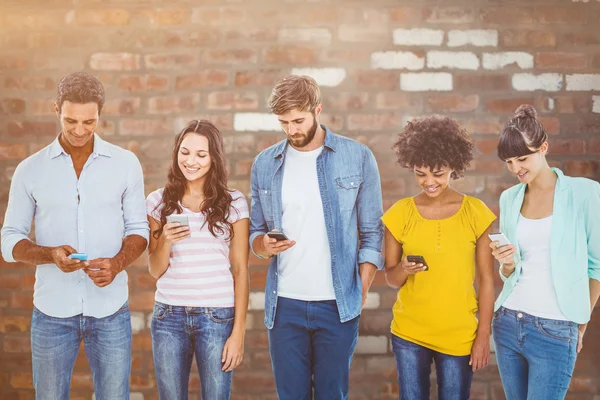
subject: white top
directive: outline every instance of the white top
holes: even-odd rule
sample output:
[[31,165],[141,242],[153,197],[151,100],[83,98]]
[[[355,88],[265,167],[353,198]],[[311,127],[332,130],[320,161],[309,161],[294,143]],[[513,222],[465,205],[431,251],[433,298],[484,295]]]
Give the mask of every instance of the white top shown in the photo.
[[322,147],[313,151],[301,152],[288,145],[286,156],[282,188],[282,230],[290,240],[296,240],[295,246],[280,254],[280,260],[278,286],[278,296],[306,301],[335,300],[332,276],[331,256],[318,180],[316,161],[322,151]]
[[[194,212],[182,206],[183,214],[188,216],[191,237],[172,244],[169,261],[169,266],[163,275],[158,279],[155,300],[165,304],[176,306],[203,307],[234,307],[234,284],[229,257],[230,243],[225,233],[216,232],[216,237],[211,233],[204,214],[200,212]],[[239,220],[249,218],[248,205],[244,195],[235,189],[231,192],[232,200],[229,215],[227,219],[232,224]],[[147,214],[156,220],[160,222],[160,211],[163,206],[162,199],[164,187],[151,193],[148,197],[146,203]]]
[[505,302],[504,307],[517,311],[521,311],[537,317],[558,320],[567,320],[560,310],[557,296],[552,279],[551,268],[551,253],[550,249],[551,241],[552,216],[541,219],[528,219],[520,215],[517,227],[517,239],[521,251],[522,271],[516,286]]

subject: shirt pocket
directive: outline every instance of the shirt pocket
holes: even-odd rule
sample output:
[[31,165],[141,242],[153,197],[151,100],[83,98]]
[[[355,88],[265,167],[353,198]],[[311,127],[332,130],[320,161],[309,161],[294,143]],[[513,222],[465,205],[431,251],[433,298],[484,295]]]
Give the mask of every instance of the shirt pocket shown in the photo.
[[273,207],[272,191],[268,189],[259,189],[259,200],[263,215],[266,221],[272,222],[274,218]]
[[348,212],[351,211],[355,208],[359,189],[363,181],[362,176],[358,175],[354,175],[350,176],[344,177],[339,177],[335,179],[336,185],[336,189],[338,197],[339,210]]

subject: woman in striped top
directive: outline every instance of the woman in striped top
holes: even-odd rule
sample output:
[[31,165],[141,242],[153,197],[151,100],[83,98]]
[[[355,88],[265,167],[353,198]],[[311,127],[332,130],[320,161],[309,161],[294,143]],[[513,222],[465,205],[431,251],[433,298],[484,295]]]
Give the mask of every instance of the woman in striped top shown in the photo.
[[[248,247],[249,225],[248,205],[241,192],[227,188],[226,167],[223,140],[219,131],[211,122],[193,120],[176,136],[167,184],[147,197],[147,211],[151,232],[149,248],[149,271],[158,281],[151,329],[154,361],[160,399],[187,399],[190,368],[195,353],[202,388],[202,399],[230,399],[232,372],[242,361],[249,288],[248,267]],[[169,222],[171,215],[178,215],[179,222]]]

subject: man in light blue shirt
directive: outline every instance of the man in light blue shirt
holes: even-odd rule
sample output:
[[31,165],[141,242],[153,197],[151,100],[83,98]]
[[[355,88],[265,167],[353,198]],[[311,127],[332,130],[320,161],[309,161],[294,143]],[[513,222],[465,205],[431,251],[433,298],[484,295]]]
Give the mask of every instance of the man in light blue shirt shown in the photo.
[[[104,103],[104,88],[96,78],[86,73],[76,73],[63,78],[59,84],[55,108],[62,130],[53,143],[20,163],[13,176],[5,219],[1,232],[1,252],[6,261],[37,265],[31,331],[33,379],[37,399],[69,399],[71,375],[80,344],[83,339],[92,372],[97,400],[128,399],[131,364],[131,332],[126,267],[141,255],[147,245],[149,230],[146,216],[142,169],[135,154],[104,141],[94,132]],[[87,260],[74,259],[69,256],[74,253],[87,253]],[[29,237],[33,220],[35,228],[35,244]]]

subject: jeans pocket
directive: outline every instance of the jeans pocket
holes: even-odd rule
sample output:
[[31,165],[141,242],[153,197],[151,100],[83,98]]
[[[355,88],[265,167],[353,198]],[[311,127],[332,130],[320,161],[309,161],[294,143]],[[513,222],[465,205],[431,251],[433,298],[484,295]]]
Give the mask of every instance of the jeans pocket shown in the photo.
[[167,315],[168,311],[164,306],[157,304],[155,304],[153,312],[153,319],[158,320],[162,320]]
[[574,328],[570,325],[561,323],[544,322],[538,321],[537,324],[538,330],[543,334],[553,339],[566,342],[570,341],[572,337],[572,333]]
[[213,322],[220,323],[227,323],[233,321],[235,312],[233,307],[220,307],[214,308],[209,309],[208,315]]

